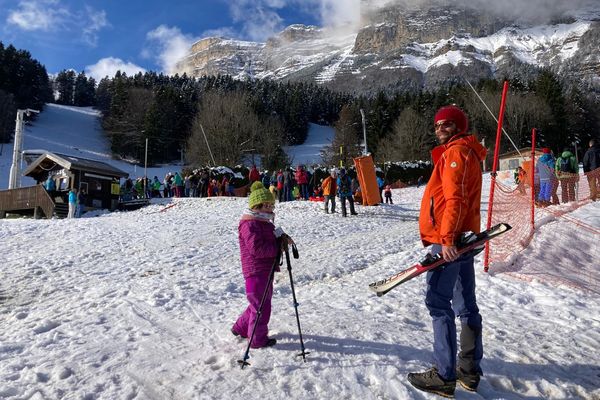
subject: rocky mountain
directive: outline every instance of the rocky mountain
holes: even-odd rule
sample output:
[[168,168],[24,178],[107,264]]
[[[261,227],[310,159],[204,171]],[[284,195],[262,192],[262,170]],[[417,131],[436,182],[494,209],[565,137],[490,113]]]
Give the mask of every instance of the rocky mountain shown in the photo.
[[393,90],[416,90],[436,87],[461,79],[475,80],[492,77],[526,77],[539,67],[549,67],[565,79],[574,82],[588,91],[600,94],[600,2],[596,9],[581,10],[541,25],[500,17],[475,9],[440,6],[412,8],[397,6],[382,7],[364,15],[364,25],[357,31],[298,25],[291,25],[264,44],[219,38],[202,39],[193,45],[188,56],[178,63],[178,72],[194,76],[228,74],[240,79],[271,79],[316,82],[338,90],[357,93],[373,92],[380,89]]

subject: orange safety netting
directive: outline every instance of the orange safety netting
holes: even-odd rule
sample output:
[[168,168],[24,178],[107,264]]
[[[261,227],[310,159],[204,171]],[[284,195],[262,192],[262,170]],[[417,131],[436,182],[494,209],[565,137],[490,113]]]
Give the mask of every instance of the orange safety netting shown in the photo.
[[[591,225],[585,221],[585,215],[572,213],[583,205],[588,204],[594,196],[600,202],[600,168],[586,174],[575,174],[563,179],[557,179],[552,186],[552,200],[550,204],[532,203],[531,186],[527,179],[513,188],[496,180],[492,217],[492,225],[501,222],[507,222],[513,227],[511,231],[489,243],[489,251],[486,263],[491,273],[508,273],[519,278],[542,280],[585,289],[600,293],[600,227]],[[530,246],[550,246],[536,253],[537,259],[524,250]],[[546,243],[536,242],[535,237],[541,228],[545,230]],[[575,243],[579,244],[575,249],[567,243]],[[531,172],[531,166],[525,169]],[[547,243],[549,236],[552,243]],[[568,241],[564,240],[565,236],[569,237]],[[534,191],[539,190],[536,184]]]

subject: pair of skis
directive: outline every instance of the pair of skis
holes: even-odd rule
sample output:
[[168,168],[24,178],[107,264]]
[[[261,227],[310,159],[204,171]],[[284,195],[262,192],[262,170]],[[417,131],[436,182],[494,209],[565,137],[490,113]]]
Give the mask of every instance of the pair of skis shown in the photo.
[[[379,281],[370,284],[369,288],[377,294],[377,296],[382,296],[399,285],[408,281],[425,272],[442,266],[446,263],[441,254],[432,255],[428,254],[422,261],[398,273]],[[486,242],[503,234],[513,228],[508,224],[504,223],[500,223],[480,233],[471,236],[458,245],[458,255],[470,254],[475,255],[483,250]]]

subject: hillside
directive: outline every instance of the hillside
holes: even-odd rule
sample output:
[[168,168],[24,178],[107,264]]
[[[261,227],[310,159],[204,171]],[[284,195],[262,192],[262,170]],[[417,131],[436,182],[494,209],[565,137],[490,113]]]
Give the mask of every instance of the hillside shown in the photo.
[[[144,176],[144,166],[131,164],[120,160],[113,159],[108,141],[102,132],[99,120],[99,114],[94,108],[65,106],[49,103],[36,120],[26,125],[23,143],[23,150],[44,150],[106,162],[128,173],[133,178]],[[333,136],[333,128],[311,124],[307,140],[303,146],[289,146],[285,149],[294,160],[294,165],[301,163],[311,164],[320,162],[320,149],[325,145],[329,144]],[[0,189],[7,188],[13,149],[12,143],[4,145],[0,159]],[[157,176],[162,180],[167,173],[182,169],[182,165],[166,165],[161,167],[149,168],[147,173],[149,177]],[[31,185],[35,181],[24,177],[22,181],[24,186]]]

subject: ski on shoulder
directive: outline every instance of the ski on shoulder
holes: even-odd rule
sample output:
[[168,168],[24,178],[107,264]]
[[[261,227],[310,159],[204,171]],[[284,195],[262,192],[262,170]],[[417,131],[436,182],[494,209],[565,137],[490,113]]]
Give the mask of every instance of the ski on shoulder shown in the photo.
[[[382,296],[397,286],[423,273],[441,266],[446,263],[441,254],[427,254],[427,256],[420,262],[402,271],[382,280],[370,284],[369,288],[377,294],[377,296]],[[468,253],[475,255],[483,250],[486,242],[512,229],[510,225],[506,223],[500,223],[488,229],[477,234],[473,234],[464,238],[458,246],[458,254],[463,255]]]

